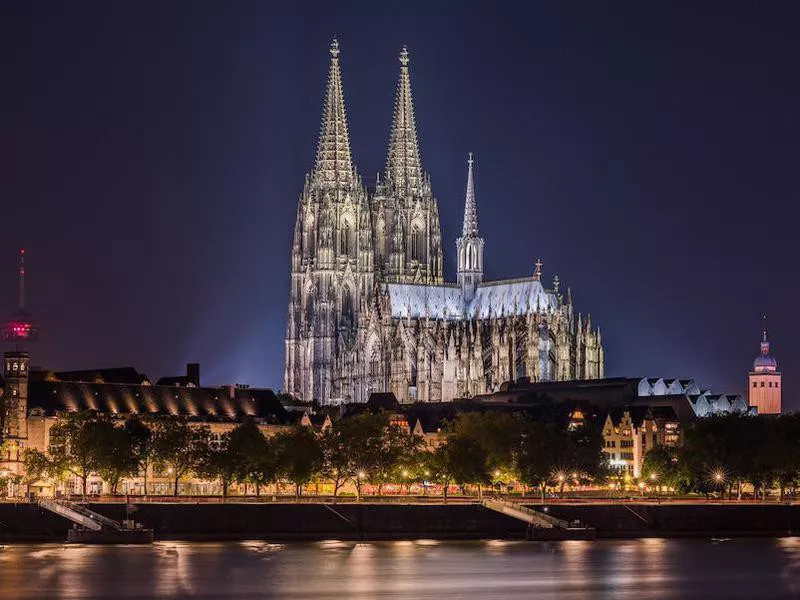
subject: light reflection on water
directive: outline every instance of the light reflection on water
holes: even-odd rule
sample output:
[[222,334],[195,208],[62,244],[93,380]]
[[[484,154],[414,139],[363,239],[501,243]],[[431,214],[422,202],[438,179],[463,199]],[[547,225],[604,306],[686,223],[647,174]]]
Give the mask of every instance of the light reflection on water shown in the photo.
[[646,539],[642,540],[544,543],[489,540],[482,542],[441,542],[430,540],[365,543],[330,541],[314,543],[276,544],[260,541],[217,543],[160,542],[148,547],[122,546],[13,545],[0,547],[0,600],[193,598],[246,600],[259,598],[299,600],[312,599],[448,599],[469,596],[482,599],[588,600],[597,598],[642,600],[699,598],[795,598],[800,596],[800,539],[760,539],[727,541]]

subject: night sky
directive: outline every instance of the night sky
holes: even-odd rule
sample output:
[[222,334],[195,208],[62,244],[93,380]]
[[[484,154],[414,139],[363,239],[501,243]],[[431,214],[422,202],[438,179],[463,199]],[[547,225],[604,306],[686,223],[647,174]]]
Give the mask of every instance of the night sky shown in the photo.
[[546,283],[557,273],[573,290],[578,309],[602,327],[608,376],[689,376],[719,392],[746,392],[746,375],[757,351],[763,312],[785,382],[784,404],[799,409],[794,375],[800,370],[800,320],[794,318],[800,290],[796,267],[798,175],[800,160],[800,49],[797,6],[775,2],[635,2],[537,3],[514,10],[461,2],[431,12],[435,2],[355,5],[328,2],[277,13],[264,2],[6,2],[0,20],[0,197],[3,209],[0,242],[0,311],[7,316],[15,311],[17,250],[27,248],[29,308],[41,326],[32,364],[57,369],[133,365],[153,377],[182,373],[186,361],[200,361],[204,384],[233,382],[281,388],[291,232],[303,180],[314,161],[331,37],[339,38],[354,163],[369,183],[383,169],[402,44],[408,44],[422,157],[440,205],[448,278],[455,278],[454,240],[461,228],[467,152],[475,152],[479,227],[485,239],[486,278],[529,276],[541,256]]

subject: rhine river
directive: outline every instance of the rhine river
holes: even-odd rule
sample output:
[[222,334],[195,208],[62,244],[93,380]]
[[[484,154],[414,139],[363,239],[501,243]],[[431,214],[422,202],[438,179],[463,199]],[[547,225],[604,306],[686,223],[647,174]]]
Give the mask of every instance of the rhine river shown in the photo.
[[709,540],[649,540],[541,542],[443,542],[425,541],[360,543],[336,542],[272,544],[261,542],[221,543],[160,542],[147,547],[95,546],[70,546],[58,544],[0,546],[0,600],[193,598],[204,599],[450,599],[627,599],[800,598],[800,538],[789,539]]

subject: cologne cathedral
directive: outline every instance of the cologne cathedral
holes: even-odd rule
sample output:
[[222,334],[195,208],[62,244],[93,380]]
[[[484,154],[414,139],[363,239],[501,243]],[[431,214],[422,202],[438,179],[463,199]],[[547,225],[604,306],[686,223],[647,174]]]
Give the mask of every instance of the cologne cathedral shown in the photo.
[[335,404],[366,401],[373,392],[393,392],[400,402],[443,401],[493,392],[505,382],[527,378],[532,381],[591,379],[604,377],[604,356],[599,330],[574,312],[570,290],[563,294],[556,275],[549,290],[542,285],[542,263],[538,260],[531,276],[507,280],[483,281],[484,240],[479,234],[472,156],[469,156],[462,235],[457,240],[457,282],[444,281],[442,238],[438,207],[429,175],[421,163],[409,72],[409,55],[404,47],[400,54],[400,69],[385,171],[371,191],[366,188],[351,158],[338,45],[335,39],[330,48],[331,60],[315,165],[307,176],[298,204],[291,256],[291,284],[285,345],[285,391],[303,399]]

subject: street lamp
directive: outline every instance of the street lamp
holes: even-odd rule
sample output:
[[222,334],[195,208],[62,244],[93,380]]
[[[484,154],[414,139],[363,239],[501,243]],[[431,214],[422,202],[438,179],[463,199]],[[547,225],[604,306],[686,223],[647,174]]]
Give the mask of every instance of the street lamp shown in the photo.
[[718,468],[713,471],[711,475],[713,480],[716,484],[719,489],[720,497],[722,497],[723,493],[724,485],[726,480],[726,476],[725,472],[722,468]]

